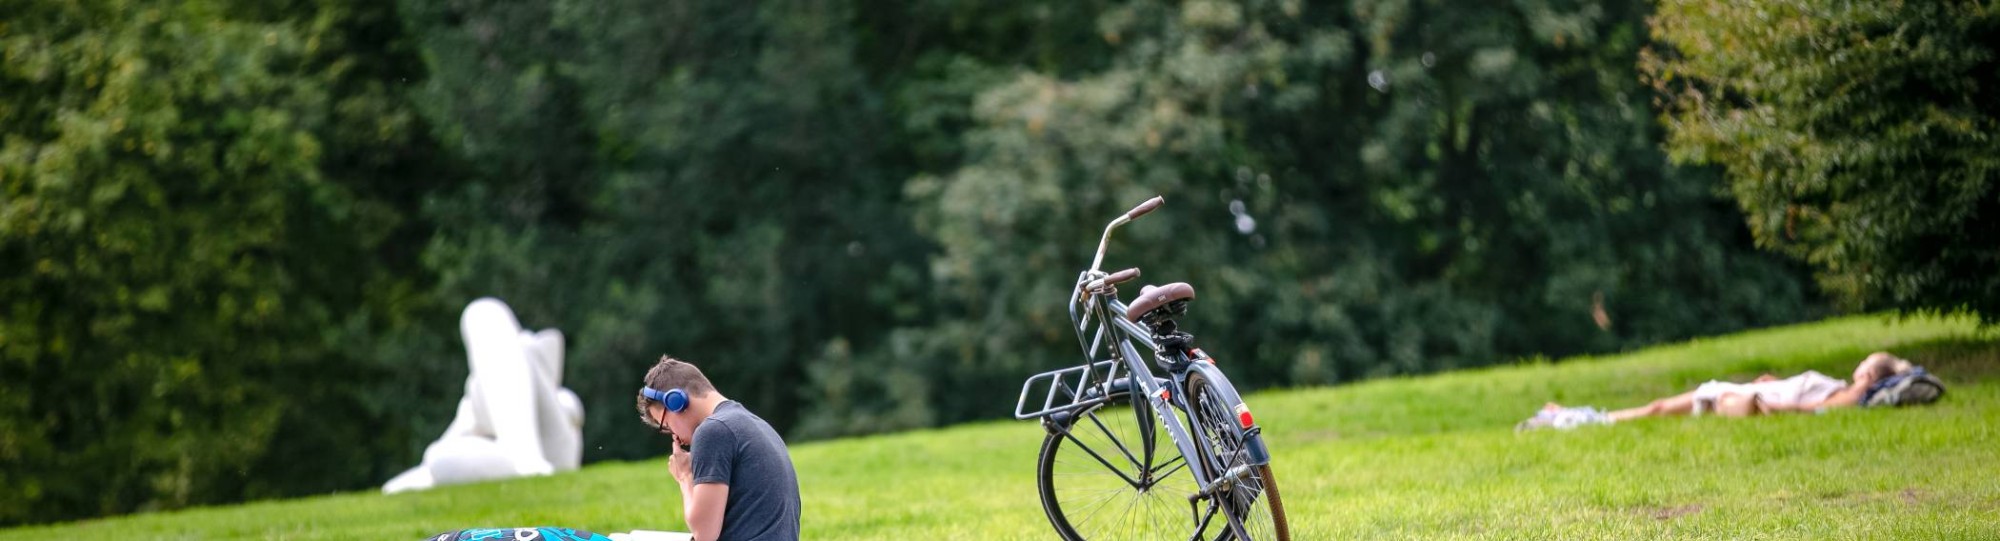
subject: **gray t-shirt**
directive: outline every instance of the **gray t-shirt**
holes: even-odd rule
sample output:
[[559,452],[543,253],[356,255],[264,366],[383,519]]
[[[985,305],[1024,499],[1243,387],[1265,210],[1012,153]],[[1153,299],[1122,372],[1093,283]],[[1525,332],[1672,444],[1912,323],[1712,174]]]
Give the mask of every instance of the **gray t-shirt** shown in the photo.
[[800,537],[801,501],[797,477],[783,440],[770,425],[735,401],[723,401],[693,434],[690,461],[694,484],[721,483],[729,486],[722,527],[717,541],[797,541]]

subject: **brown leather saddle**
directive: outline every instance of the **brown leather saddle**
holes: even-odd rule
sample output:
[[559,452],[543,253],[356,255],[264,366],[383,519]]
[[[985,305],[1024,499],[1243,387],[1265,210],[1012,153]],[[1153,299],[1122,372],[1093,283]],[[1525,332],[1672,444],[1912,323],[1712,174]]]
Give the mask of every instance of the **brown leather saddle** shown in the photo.
[[1147,285],[1141,289],[1139,295],[1127,308],[1125,316],[1128,321],[1139,322],[1146,314],[1176,301],[1189,300],[1195,298],[1195,289],[1183,281],[1160,286]]

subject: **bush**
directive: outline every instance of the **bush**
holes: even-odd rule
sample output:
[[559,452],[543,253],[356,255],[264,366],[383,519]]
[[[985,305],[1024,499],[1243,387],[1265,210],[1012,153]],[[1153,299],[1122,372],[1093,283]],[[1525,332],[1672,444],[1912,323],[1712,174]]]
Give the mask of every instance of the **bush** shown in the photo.
[[1987,324],[2000,320],[2000,264],[1991,233],[2000,229],[2000,146],[1994,139],[2000,132],[2000,12],[1990,3],[1963,1],[1913,2],[1801,2],[1676,0],[1662,2],[1652,29],[1668,47],[1645,57],[1644,72],[1668,100],[1669,149],[1680,162],[1721,164],[1758,243],[1812,264],[1822,286],[1852,308],[1979,313]]

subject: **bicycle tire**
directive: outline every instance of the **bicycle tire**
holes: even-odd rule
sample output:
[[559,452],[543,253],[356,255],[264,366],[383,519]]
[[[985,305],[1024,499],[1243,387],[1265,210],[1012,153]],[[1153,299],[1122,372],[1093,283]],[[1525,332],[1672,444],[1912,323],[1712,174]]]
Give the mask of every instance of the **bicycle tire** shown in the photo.
[[[1179,452],[1169,443],[1155,445],[1152,477],[1138,474],[1144,459],[1132,460],[1118,450],[1117,442],[1140,443],[1138,423],[1143,418],[1157,430],[1158,421],[1143,402],[1134,409],[1130,400],[1099,404],[1076,413],[1062,430],[1051,429],[1045,437],[1038,461],[1038,486],[1046,516],[1062,538],[1068,541],[1088,541],[1110,539],[1186,539],[1196,523],[1185,498],[1198,488],[1184,458],[1175,460]],[[1131,466],[1122,472],[1150,485],[1137,486],[1112,471],[1110,466]],[[1108,460],[1102,462],[1081,450],[1090,449]],[[1128,449],[1133,457],[1143,454],[1143,449]]]
[[[1198,450],[1205,455],[1201,461],[1212,479],[1237,466],[1248,466],[1248,458],[1241,433],[1237,428],[1237,418],[1228,405],[1236,402],[1234,389],[1226,387],[1226,381],[1219,384],[1212,382],[1200,371],[1189,371],[1188,378],[1190,423],[1208,444]],[[1226,498],[1230,513],[1241,522],[1249,541],[1290,541],[1289,530],[1276,480],[1268,463],[1251,468],[1253,473],[1228,492],[1219,496]],[[1233,539],[1235,532],[1231,531],[1218,539]]]

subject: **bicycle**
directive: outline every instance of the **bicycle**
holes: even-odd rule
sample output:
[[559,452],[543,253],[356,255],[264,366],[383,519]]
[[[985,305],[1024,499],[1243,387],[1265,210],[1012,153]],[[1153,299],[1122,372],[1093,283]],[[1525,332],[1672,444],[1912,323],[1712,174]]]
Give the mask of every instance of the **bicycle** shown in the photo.
[[[1130,306],[1118,299],[1116,286],[1139,277],[1138,267],[1108,274],[1099,271],[1112,231],[1162,206],[1164,199],[1156,196],[1107,224],[1090,269],[1081,273],[1068,299],[1070,320],[1085,355],[1085,364],[1033,375],[1025,381],[1015,411],[1016,420],[1039,419],[1046,432],[1037,463],[1037,482],[1045,514],[1062,538],[1071,541],[1111,539],[1173,539],[1191,529],[1188,540],[1289,541],[1289,530],[1261,428],[1212,357],[1194,345],[1193,336],[1180,330],[1177,322],[1195,296],[1193,287],[1185,283],[1145,287]],[[1140,359],[1139,346],[1151,351],[1164,378]],[[1030,396],[1042,396],[1041,405],[1030,412]],[[1159,445],[1162,428],[1170,445]],[[1185,497],[1185,511],[1176,499]]]

